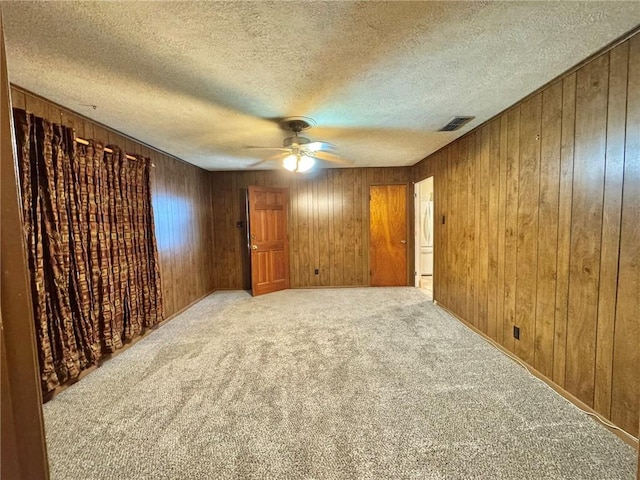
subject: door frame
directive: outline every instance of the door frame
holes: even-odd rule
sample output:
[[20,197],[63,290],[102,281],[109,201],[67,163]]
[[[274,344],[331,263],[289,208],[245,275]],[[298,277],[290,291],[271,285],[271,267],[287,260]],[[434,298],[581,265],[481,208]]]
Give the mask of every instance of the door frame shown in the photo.
[[412,201],[413,191],[411,187],[415,182],[386,182],[382,181],[380,182],[372,182],[367,184],[366,196],[367,202],[366,214],[367,238],[367,249],[366,253],[367,257],[367,286],[371,286],[371,256],[370,233],[370,217],[371,187],[376,186],[406,185],[406,222],[405,231],[407,242],[407,259],[406,286],[412,286],[412,278],[415,278],[414,271],[415,258],[410,253],[415,246],[414,235],[414,202]]
[[420,182],[413,182],[414,190],[413,188],[414,220],[414,286],[419,288],[420,284],[421,271],[420,266],[420,245],[419,236],[420,238],[419,225],[421,222],[420,199]]
[[435,278],[435,229],[436,225],[435,218],[435,178],[433,174],[413,183],[414,187],[413,196],[414,194],[414,213],[413,217],[414,237],[414,286],[419,288],[422,273],[420,268],[421,256],[421,250],[420,239],[421,235],[419,227],[420,227],[422,222],[421,199],[420,191],[421,187],[420,184],[431,178],[433,183],[432,187],[434,205],[434,209],[433,213],[434,217],[433,222],[433,257],[432,278]]
[[39,367],[26,247],[22,231],[22,211],[18,189],[17,160],[14,149],[13,124],[10,89],[7,72],[2,14],[0,10],[0,74],[1,132],[0,169],[2,210],[0,225],[0,261],[2,268],[0,279],[0,337],[1,387],[2,447],[1,452],[2,474],[15,479],[44,480],[49,478],[48,460],[45,439]]

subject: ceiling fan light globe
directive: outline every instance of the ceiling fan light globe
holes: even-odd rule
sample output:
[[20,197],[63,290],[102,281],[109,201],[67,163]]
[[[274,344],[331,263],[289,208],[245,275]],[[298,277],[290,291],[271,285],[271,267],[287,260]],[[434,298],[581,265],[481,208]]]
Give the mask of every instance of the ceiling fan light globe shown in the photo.
[[296,171],[296,170],[298,163],[296,155],[292,154],[284,158],[282,162],[283,167],[288,170],[293,172]]
[[302,173],[308,172],[314,166],[315,162],[314,158],[304,155],[302,156],[301,156],[299,161],[298,164],[297,172]]

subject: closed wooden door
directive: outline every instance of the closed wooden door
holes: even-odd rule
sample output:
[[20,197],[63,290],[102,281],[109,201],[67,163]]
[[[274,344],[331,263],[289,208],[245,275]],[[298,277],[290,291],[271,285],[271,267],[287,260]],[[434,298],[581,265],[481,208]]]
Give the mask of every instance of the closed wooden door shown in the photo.
[[376,185],[370,187],[370,286],[407,286],[407,196],[406,185]]
[[287,190],[280,188],[249,186],[248,191],[249,221],[249,238],[251,265],[251,276],[252,294],[255,296],[289,288],[289,262],[287,228]]

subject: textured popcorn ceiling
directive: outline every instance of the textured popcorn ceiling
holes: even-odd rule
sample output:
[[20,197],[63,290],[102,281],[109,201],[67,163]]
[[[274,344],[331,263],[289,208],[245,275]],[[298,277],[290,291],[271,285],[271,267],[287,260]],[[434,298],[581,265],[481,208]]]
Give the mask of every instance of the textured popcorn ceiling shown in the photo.
[[[312,117],[318,125],[307,133],[311,139],[335,143],[341,154],[359,166],[411,165],[518,100],[640,23],[640,2],[222,2],[2,2],[11,82],[206,169],[241,169],[261,158],[260,153],[243,150],[246,145],[280,146],[285,135],[273,118],[295,115]],[[473,115],[477,118],[458,132],[436,132],[455,115]]]

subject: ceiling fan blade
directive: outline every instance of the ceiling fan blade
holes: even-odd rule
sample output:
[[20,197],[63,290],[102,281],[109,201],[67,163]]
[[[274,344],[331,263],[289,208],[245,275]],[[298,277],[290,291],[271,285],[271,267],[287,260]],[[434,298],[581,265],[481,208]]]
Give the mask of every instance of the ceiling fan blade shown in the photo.
[[275,161],[279,162],[289,155],[289,153],[279,153],[277,154],[261,160],[252,164],[248,165],[248,168],[253,168],[267,162]]
[[337,155],[321,151],[316,151],[318,152],[314,152],[312,156],[316,158],[327,162],[339,164],[344,165],[353,165],[353,162],[345,159]]
[[303,148],[309,152],[326,151],[335,150],[336,147],[332,144],[327,142],[315,141],[317,142],[312,142],[304,145]]
[[291,152],[291,148],[277,147],[272,147],[252,146],[247,146],[243,148],[249,149],[270,150],[287,152]]
[[259,161],[248,165],[247,168],[253,168],[258,166],[269,161],[268,159],[264,159]]

